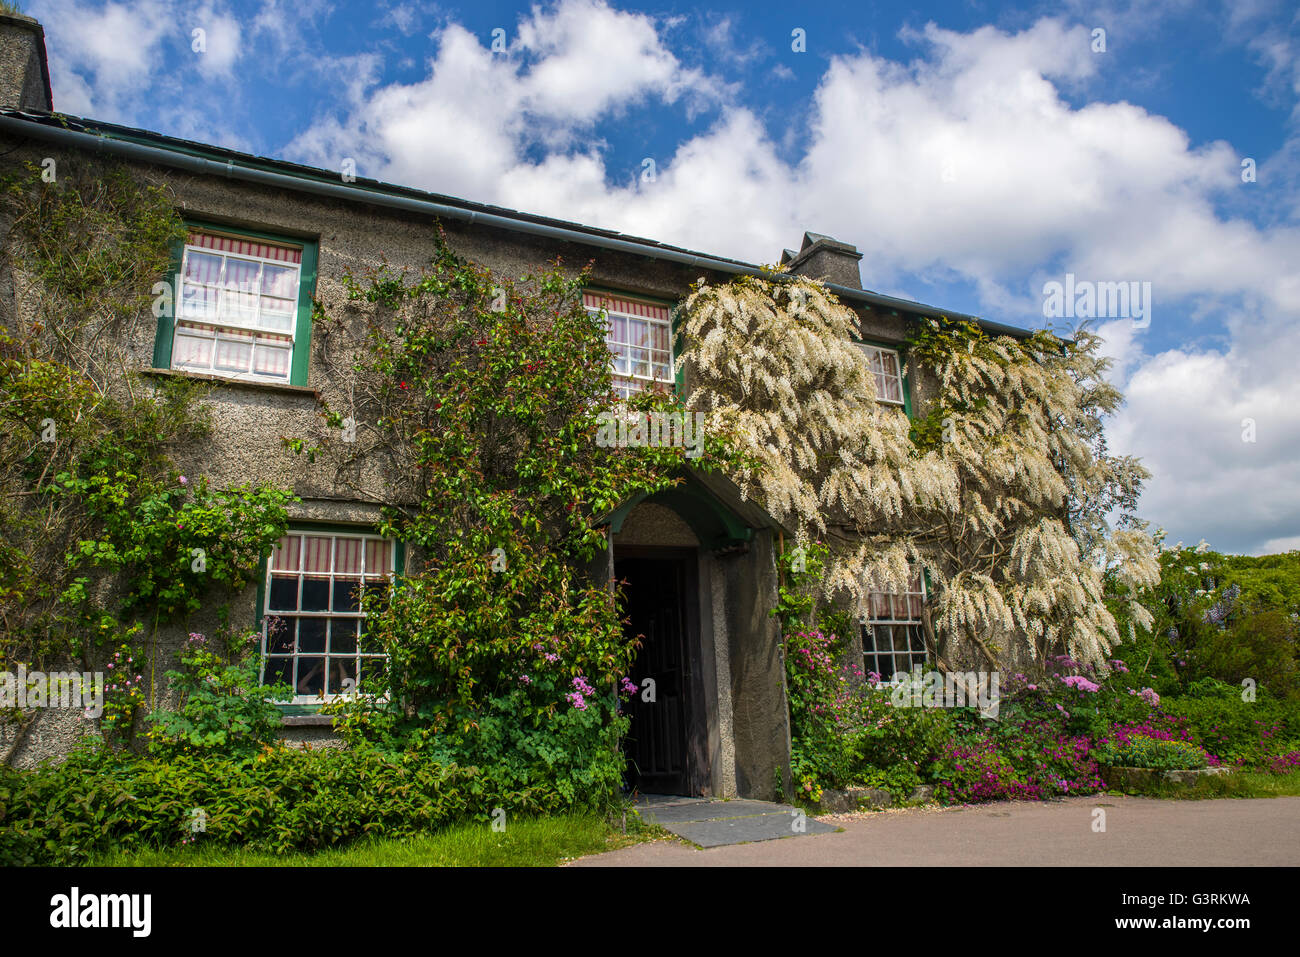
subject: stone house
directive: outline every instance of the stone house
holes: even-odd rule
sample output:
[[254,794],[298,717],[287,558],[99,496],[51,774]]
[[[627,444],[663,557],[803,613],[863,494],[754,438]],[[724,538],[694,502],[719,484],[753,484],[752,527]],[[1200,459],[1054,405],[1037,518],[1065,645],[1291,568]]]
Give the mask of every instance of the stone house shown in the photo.
[[[316,420],[318,398],[336,396],[312,345],[311,300],[344,308],[343,272],[380,264],[417,268],[430,260],[438,223],[459,255],[511,276],[560,257],[567,263],[592,263],[589,306],[607,311],[617,384],[629,392],[659,383],[672,388],[672,311],[700,276],[714,282],[760,271],[758,266],[605,230],[296,165],[88,119],[54,116],[42,27],[26,17],[0,14],[0,165],[75,155],[109,157],[143,181],[167,188],[190,231],[178,264],[186,283],[178,313],[129,345],[136,369],[155,377],[205,377],[218,433],[184,466],[218,485],[266,481],[298,494],[290,533],[267,561],[261,581],[230,602],[232,625],[256,629],[271,612],[294,623],[288,642],[263,648],[266,672],[289,679],[299,696],[285,714],[286,736],[319,741],[331,733],[312,705],[364,670],[370,650],[357,642],[357,612],[330,600],[333,585],[401,572],[404,548],[374,533],[386,490],[380,482],[345,491],[329,470],[283,451],[280,436],[307,434]],[[770,613],[777,597],[777,554],[786,530],[717,476],[690,475],[679,489],[626,504],[609,517],[606,573],[627,580],[633,632],[647,636],[635,676],[655,674],[660,691],[655,711],[634,713],[631,752],[642,791],[769,798],[783,776],[788,790],[789,727],[779,633]],[[781,258],[791,271],[822,279],[859,316],[861,347],[872,356],[879,394],[908,413],[926,400],[926,377],[902,375],[907,326],[935,308],[863,290],[855,247],[811,231]],[[914,599],[880,596],[875,619],[863,635],[867,670],[905,669],[923,656]],[[254,309],[235,315],[214,298],[221,278],[255,276],[263,292]],[[14,759],[28,765],[64,747],[76,730],[75,714],[60,726],[52,714],[50,732],[30,741]],[[202,612],[162,646],[169,657],[189,630],[205,631],[215,623]],[[981,320],[994,333],[1013,330]]]

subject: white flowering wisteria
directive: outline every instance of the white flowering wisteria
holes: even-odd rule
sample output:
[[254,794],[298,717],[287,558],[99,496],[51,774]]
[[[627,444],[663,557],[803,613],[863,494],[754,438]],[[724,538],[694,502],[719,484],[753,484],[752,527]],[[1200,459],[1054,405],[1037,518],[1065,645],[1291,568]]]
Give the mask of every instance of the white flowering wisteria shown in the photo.
[[745,277],[717,287],[701,283],[685,304],[689,403],[741,439],[752,462],[732,477],[800,538],[821,537],[833,548],[824,583],[827,594],[844,596],[860,612],[871,590],[902,590],[919,568],[926,572],[925,629],[934,659],[945,669],[977,658],[994,667],[1060,653],[1099,664],[1120,636],[1103,599],[1103,575],[1109,571],[1135,595],[1159,579],[1155,545],[1140,523],[1128,516],[1113,533],[1107,516],[1130,511],[1146,473],[1134,460],[1106,455],[1102,419],[1122,398],[1103,378],[1107,362],[1094,354],[1099,341],[1084,330],[1067,343],[1044,332],[1023,340],[986,336],[971,324],[924,320],[910,347],[908,366],[929,378],[926,401],[914,424],[898,406],[877,402],[868,358],[853,342],[859,318],[814,279]]

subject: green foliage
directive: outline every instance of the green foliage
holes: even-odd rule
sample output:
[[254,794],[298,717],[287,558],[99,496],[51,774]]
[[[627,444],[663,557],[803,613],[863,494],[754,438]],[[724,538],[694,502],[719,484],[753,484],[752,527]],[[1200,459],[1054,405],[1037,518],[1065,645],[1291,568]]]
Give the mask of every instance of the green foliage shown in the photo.
[[212,490],[203,477],[181,477],[173,456],[194,451],[210,434],[210,417],[201,400],[209,386],[179,378],[156,381],[138,375],[140,343],[153,333],[154,285],[169,272],[172,244],[186,235],[170,195],[160,188],[140,184],[124,167],[60,158],[56,176],[46,182],[43,168],[30,164],[0,177],[0,216],[7,231],[0,257],[21,291],[0,315],[0,526],[0,668],[30,662],[38,666],[80,660],[84,669],[131,664],[132,677],[109,686],[101,730],[115,744],[131,742],[147,676],[151,690],[155,669],[140,645],[156,652],[155,629],[194,612],[214,589],[241,590],[252,580],[261,558],[284,531],[290,494],[267,486]]
[[170,687],[180,695],[177,708],[157,711],[150,715],[150,750],[160,755],[182,752],[239,754],[257,750],[277,740],[282,718],[273,700],[291,700],[293,692],[288,684],[260,686],[258,657],[251,653],[255,633],[245,637],[244,649],[237,649],[234,662],[217,653],[203,634],[191,633],[180,653],[181,670],[167,672]]
[[1271,695],[1264,689],[1256,689],[1256,700],[1244,700],[1242,688],[1212,679],[1201,679],[1190,686],[1186,696],[1164,700],[1163,705],[1169,713],[1185,722],[1193,740],[1226,763],[1253,768],[1268,767],[1270,759],[1300,748],[1300,703]]
[[[236,592],[252,582],[262,559],[287,529],[289,493],[272,487],[239,486],[224,490],[211,490],[204,478],[192,483],[182,475],[173,486],[149,490],[132,486],[134,477],[119,472],[112,477],[99,473],[84,479],[64,473],[56,477],[52,493],[75,499],[100,529],[97,538],[79,540],[68,556],[68,566],[77,571],[89,566],[119,570],[124,574],[122,611],[151,610],[164,622],[198,610],[202,597],[216,584]],[[85,578],[79,578],[64,596],[80,602],[85,599]]]
[[[211,491],[204,480],[180,480],[172,454],[202,442],[210,432],[210,418],[200,402],[206,387],[183,379],[152,383],[137,376],[137,344],[154,329],[153,288],[171,267],[171,244],[186,234],[167,192],[140,183],[122,167],[60,158],[56,177],[47,183],[43,168],[31,164],[0,177],[0,213],[8,230],[0,257],[22,287],[23,312],[0,314],[0,522],[5,529],[0,561],[0,663],[100,662],[109,649],[138,645],[142,631],[190,613],[213,588],[241,589],[284,527],[287,494],[268,488]],[[109,711],[110,738],[128,740],[135,704],[127,693],[118,712]]]
[[1121,601],[1127,597],[1124,587],[1108,581],[1108,596],[1127,641],[1115,650],[1161,694],[1177,694],[1199,679],[1212,678],[1239,685],[1246,678],[1280,696],[1300,699],[1300,552],[1258,557],[1222,555],[1202,544],[1192,549],[1181,545],[1160,552],[1161,584],[1139,599],[1154,619],[1150,633],[1130,628]]
[[397,838],[434,830],[456,820],[487,820],[497,806],[513,817],[539,813],[558,803],[497,790],[475,770],[441,766],[418,753],[392,754],[369,748],[296,749],[281,745],[250,754],[172,753],[165,758],[139,757],[91,746],[73,753],[64,763],[29,772],[0,767],[0,865],[63,865],[84,863],[102,851],[173,847],[198,842],[239,846],[273,853],[333,847],[372,833]]
[[1185,741],[1161,739],[1144,736],[1135,736],[1122,745],[1109,744],[1095,750],[1094,754],[1100,763],[1114,766],[1148,768],[1163,770],[1191,770],[1205,768],[1208,764],[1206,753],[1201,747]]
[[[366,639],[389,655],[385,671],[364,688],[385,704],[359,702],[342,708],[341,729],[391,750],[414,750],[479,770],[503,788],[580,804],[613,792],[623,771],[616,743],[626,724],[615,714],[614,683],[627,674],[637,646],[622,625],[617,593],[590,572],[605,551],[607,514],[631,498],[672,487],[686,464],[708,470],[728,451],[723,436],[706,436],[702,455],[688,460],[683,446],[613,447],[600,436],[615,416],[683,412],[673,395],[646,392],[621,405],[612,391],[605,322],[582,306],[583,277],[567,277],[558,267],[511,282],[457,258],[441,239],[431,265],[416,277],[382,268],[348,278],[349,316],[330,315],[318,306],[316,347],[352,404],[347,410],[323,407],[321,435],[286,439],[289,449],[340,462],[342,475],[361,460],[384,473],[391,496],[380,531],[412,549],[405,576],[391,593],[366,593]],[[349,419],[356,423],[355,441],[341,442],[337,430]]]

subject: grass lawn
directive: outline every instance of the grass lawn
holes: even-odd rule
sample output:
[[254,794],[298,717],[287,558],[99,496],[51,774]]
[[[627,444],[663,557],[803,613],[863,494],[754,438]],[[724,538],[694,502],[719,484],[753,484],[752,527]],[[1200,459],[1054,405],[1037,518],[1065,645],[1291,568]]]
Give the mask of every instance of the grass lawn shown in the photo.
[[1238,771],[1230,774],[1201,777],[1193,786],[1178,786],[1162,782],[1132,793],[1153,797],[1177,799],[1238,798],[1265,798],[1300,795],[1300,770],[1278,775],[1266,772],[1250,772]]
[[191,866],[211,867],[240,866],[277,867],[325,866],[336,867],[462,866],[467,867],[493,866],[548,867],[581,856],[637,843],[655,836],[652,830],[642,826],[634,830],[631,820],[626,835],[596,815],[573,815],[521,820],[508,823],[504,831],[494,832],[488,823],[459,825],[436,833],[403,839],[371,838],[342,847],[311,853],[274,854],[218,845],[197,844],[190,847],[106,854],[91,862],[93,866],[160,867]]

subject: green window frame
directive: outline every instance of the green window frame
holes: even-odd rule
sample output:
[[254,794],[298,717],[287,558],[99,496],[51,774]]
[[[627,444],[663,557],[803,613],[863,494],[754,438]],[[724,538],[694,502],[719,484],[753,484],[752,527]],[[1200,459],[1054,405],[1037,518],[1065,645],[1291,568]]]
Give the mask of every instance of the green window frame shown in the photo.
[[904,371],[907,366],[907,351],[904,344],[882,341],[884,340],[853,338],[853,343],[858,346],[867,346],[891,351],[897,354],[899,364],[901,388],[903,396],[902,407],[908,419],[913,420],[912,391],[910,377],[910,371]]
[[[258,651],[261,680],[266,683],[269,658],[289,659],[289,683],[295,686],[295,698],[281,706],[286,713],[313,713],[323,703],[336,697],[335,690],[317,695],[302,692],[299,672],[303,659],[319,658],[326,663],[328,673],[332,673],[336,649],[334,643],[335,621],[364,621],[364,617],[354,610],[338,608],[340,579],[374,581],[380,578],[339,570],[337,541],[378,540],[391,550],[391,567],[386,574],[395,583],[405,574],[405,547],[403,542],[382,537],[375,526],[299,521],[291,521],[284,536],[331,540],[329,567],[308,569],[306,541],[298,549],[295,567],[275,569],[271,560],[274,553],[263,556],[259,568],[256,593],[255,629],[261,637]],[[325,608],[314,608],[306,599],[306,584],[298,584],[294,608],[270,608],[285,602],[268,601],[272,577],[303,580],[311,578],[328,583],[323,599]],[[326,623],[321,636],[324,642],[318,650],[306,650],[299,646],[297,633],[303,620]],[[272,653],[267,626],[271,617],[290,621],[287,652]],[[364,642],[358,637],[354,650],[342,650],[338,656],[356,659],[357,667],[350,676],[355,678],[365,677],[359,673],[362,660],[377,657],[364,650]],[[367,560],[368,553],[364,543],[358,552],[362,562]],[[276,616],[277,609],[285,614]]]
[[[307,386],[308,380],[313,302],[315,291],[319,250],[317,241],[292,236],[271,234],[198,220],[185,219],[186,231],[231,239],[265,243],[300,251],[297,299],[294,308],[291,327],[293,339],[288,377],[208,370],[202,373],[234,381]],[[170,273],[167,280],[171,288],[171,307],[164,309],[158,319],[153,359],[154,368],[162,370],[172,370],[177,326],[181,320],[182,276],[188,240],[178,240],[171,245],[172,259]],[[206,323],[216,329],[223,323]],[[230,258],[240,258],[239,254],[231,254]]]
[[[671,386],[673,393],[680,396],[682,392],[683,382],[683,373],[675,368],[681,342],[680,321],[678,304],[671,301],[601,286],[588,285],[583,288],[583,295],[602,296],[663,309],[668,312],[668,379],[654,379],[655,386]],[[611,368],[613,369],[617,358],[611,354]],[[594,311],[593,306],[587,305],[588,311]]]

